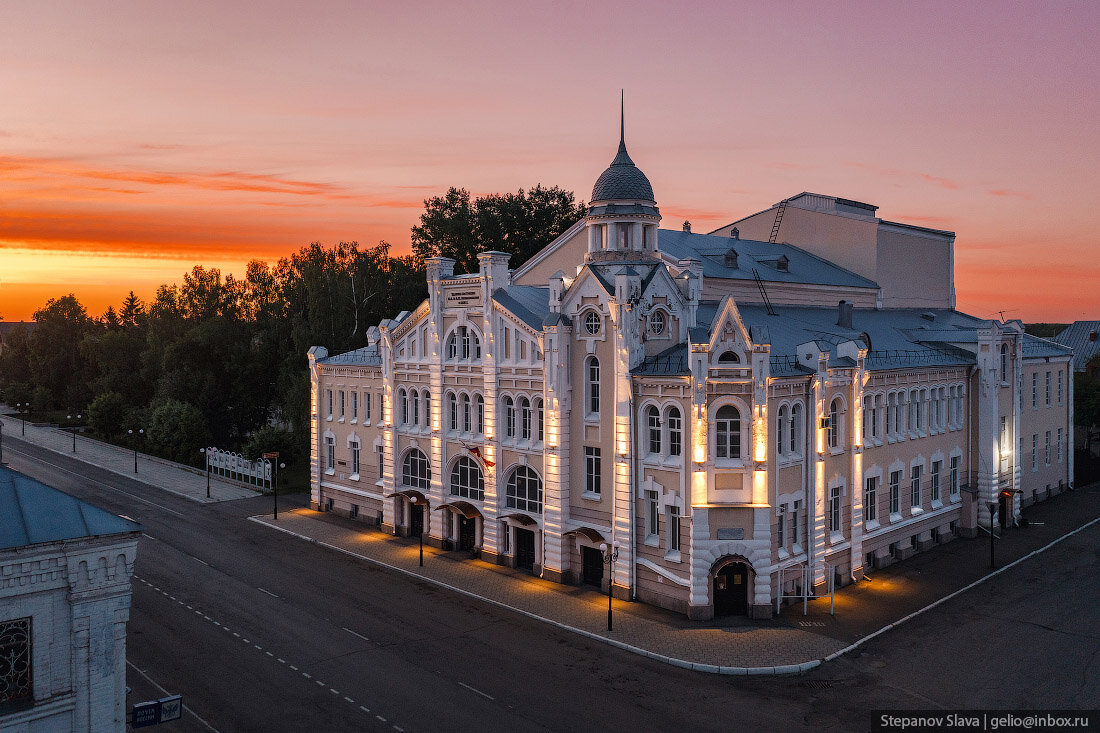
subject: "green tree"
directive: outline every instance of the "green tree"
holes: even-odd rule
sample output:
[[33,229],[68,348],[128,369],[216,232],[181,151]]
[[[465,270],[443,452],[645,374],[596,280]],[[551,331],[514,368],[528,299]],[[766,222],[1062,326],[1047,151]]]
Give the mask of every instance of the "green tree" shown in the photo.
[[120,393],[108,391],[96,396],[88,407],[88,423],[94,433],[108,440],[113,440],[121,434],[129,407],[124,397]]
[[36,404],[35,409],[50,409],[86,405],[91,398],[89,383],[92,376],[80,352],[80,344],[85,336],[96,327],[74,295],[70,294],[57,299],[50,299],[45,306],[33,314],[37,325],[28,338],[30,370],[35,387],[41,388],[47,400],[46,404]]
[[208,445],[210,437],[205,418],[199,409],[193,405],[182,401],[168,399],[154,401],[147,413],[146,445],[148,450],[163,457],[182,463],[197,465],[201,463],[199,449]]
[[456,272],[470,273],[478,271],[477,253],[495,249],[511,254],[510,267],[517,268],[583,217],[586,211],[583,202],[576,202],[573,193],[556,187],[545,188],[540,184],[526,192],[522,188],[515,194],[491,194],[471,200],[469,191],[451,187],[444,196],[426,199],[420,223],[412,228],[411,239],[414,253],[419,257],[446,256],[456,260]]

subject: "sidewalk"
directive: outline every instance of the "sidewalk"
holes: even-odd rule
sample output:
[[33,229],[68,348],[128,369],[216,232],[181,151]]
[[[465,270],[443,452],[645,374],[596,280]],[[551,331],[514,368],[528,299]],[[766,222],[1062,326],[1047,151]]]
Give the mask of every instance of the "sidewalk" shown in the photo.
[[734,617],[700,623],[646,604],[614,600],[614,632],[606,631],[607,597],[593,589],[551,583],[522,572],[470,559],[468,554],[424,547],[424,567],[419,567],[419,544],[407,538],[400,539],[344,518],[303,508],[282,514],[276,522],[268,515],[250,519],[302,539],[452,590],[659,661],[699,671],[734,675],[795,673],[812,669],[953,595],[981,592],[981,583],[1012,564],[1040,562],[1036,552],[1088,524],[1088,531],[1100,531],[1100,485],[1065,494],[1024,510],[1033,526],[1006,532],[996,546],[998,571],[990,571],[988,535],[972,540],[959,539],[882,570],[869,572],[870,580],[836,590],[834,615],[830,615],[829,597],[809,601],[805,617],[802,602],[785,607],[779,616],[766,622]]
[[0,405],[0,417],[6,449],[13,450],[12,441],[21,440],[149,485],[202,503],[224,501],[257,496],[258,492],[234,482],[225,481],[216,476],[210,478],[210,498],[207,498],[207,477],[205,471],[141,453],[137,454],[137,472],[135,473],[135,451],[76,434],[76,453],[73,452],[73,433],[50,426],[37,425],[27,422],[24,427],[20,418],[6,413],[6,407]]

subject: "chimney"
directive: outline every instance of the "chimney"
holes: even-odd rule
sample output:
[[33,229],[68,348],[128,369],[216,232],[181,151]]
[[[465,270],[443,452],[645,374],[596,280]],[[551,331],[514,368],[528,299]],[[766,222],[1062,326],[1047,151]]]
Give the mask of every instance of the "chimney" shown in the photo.
[[727,268],[736,269],[738,268],[738,252],[732,248],[724,255],[724,264]]
[[1097,339],[1097,331],[1094,330],[1089,332],[1089,341],[1094,343]]
[[691,225],[690,221],[685,220],[683,224],[683,231],[686,233],[691,233]]
[[739,239],[739,228],[733,226],[730,231],[730,235],[732,239]]
[[845,300],[841,300],[838,305],[838,318],[837,325],[843,328],[849,329],[853,329],[853,304]]

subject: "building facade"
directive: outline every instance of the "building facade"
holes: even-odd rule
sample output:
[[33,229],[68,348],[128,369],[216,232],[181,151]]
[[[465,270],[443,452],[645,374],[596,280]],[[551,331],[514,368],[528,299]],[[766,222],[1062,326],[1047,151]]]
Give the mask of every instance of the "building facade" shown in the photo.
[[[588,583],[702,619],[729,613],[768,617],[784,597],[850,582],[865,572],[994,522],[1009,528],[1019,516],[1020,505],[1064,489],[1072,475],[1070,351],[1024,333],[1022,323],[981,320],[954,310],[953,234],[879,220],[872,205],[806,193],[707,235],[664,228],[651,184],[620,142],[616,157],[595,183],[586,217],[518,269],[509,271],[507,253],[484,252],[477,273],[456,275],[449,258],[427,259],[428,301],[369,330],[367,347],[331,357],[323,347],[311,348],[312,505],[365,520],[395,534],[423,533],[427,541],[564,583]],[[605,564],[602,545],[619,548],[617,560]]]
[[0,466],[0,730],[27,733],[39,731],[122,731],[126,729],[126,629],[131,601],[131,579],[141,527],[8,469]]

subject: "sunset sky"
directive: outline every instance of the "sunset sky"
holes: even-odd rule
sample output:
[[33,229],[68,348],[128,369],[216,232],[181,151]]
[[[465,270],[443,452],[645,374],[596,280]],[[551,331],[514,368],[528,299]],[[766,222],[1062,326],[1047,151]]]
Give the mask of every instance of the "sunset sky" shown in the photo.
[[625,89],[627,141],[632,157],[651,179],[667,229],[691,219],[695,231],[708,231],[804,190],[876,203],[883,218],[955,231],[958,308],[978,316],[1063,321],[1100,318],[1100,186],[1100,2],[593,3],[145,2],[16,2],[0,5],[0,317],[25,320],[49,298],[72,292],[97,316],[132,289],[145,298],[198,263],[242,276],[248,259],[276,260],[313,241],[388,242],[404,253],[425,199],[455,185],[480,193],[513,191],[540,183],[573,190],[584,201],[617,145],[619,89]]

